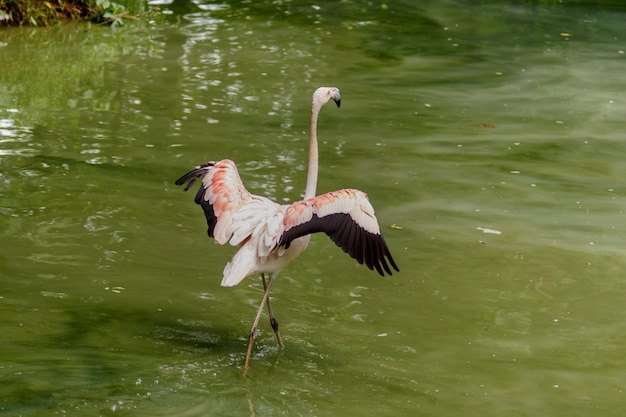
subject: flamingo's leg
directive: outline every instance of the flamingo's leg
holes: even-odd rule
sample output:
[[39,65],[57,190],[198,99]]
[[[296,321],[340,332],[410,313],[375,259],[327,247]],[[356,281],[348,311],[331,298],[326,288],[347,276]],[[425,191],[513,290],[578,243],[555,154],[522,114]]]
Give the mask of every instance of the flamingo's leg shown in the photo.
[[[270,321],[271,326],[275,333],[278,341],[278,343],[281,347],[285,347],[283,341],[279,331],[279,326],[278,322],[274,316],[270,301],[270,297],[268,295],[267,302],[267,307],[269,315]],[[261,276],[263,284],[264,290],[268,291],[269,282],[266,285],[266,282],[264,274],[262,272]],[[270,282],[273,281],[274,277],[270,277],[269,283]]]
[[249,343],[245,362],[244,367],[244,374],[247,373],[248,368],[253,344],[256,338],[256,330],[263,310],[265,305],[269,300],[269,294],[271,286],[274,277],[271,277],[265,286],[264,276],[263,278],[264,286],[265,290],[260,306],[258,310],[253,324],[250,330],[249,337]]

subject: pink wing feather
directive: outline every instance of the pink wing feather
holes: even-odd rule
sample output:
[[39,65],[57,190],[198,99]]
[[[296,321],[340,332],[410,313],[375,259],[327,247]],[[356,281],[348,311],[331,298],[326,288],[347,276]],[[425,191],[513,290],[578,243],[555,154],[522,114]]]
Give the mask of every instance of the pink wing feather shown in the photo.
[[208,235],[216,240],[219,244],[226,244],[233,235],[233,215],[253,197],[243,185],[234,162],[227,159],[216,162],[209,162],[200,166],[186,174],[176,181],[175,185],[182,185],[186,183],[185,192],[191,187],[198,178],[202,178],[202,184],[195,198],[195,202],[203,207],[207,220]]
[[291,241],[299,237],[316,232],[324,232],[341,248],[360,263],[365,263],[371,270],[375,269],[380,275],[384,275],[383,269],[388,274],[392,274],[390,266],[399,271],[382,236],[374,210],[365,193],[354,189],[344,189],[323,194],[306,200],[297,202],[288,207],[283,221],[284,227],[283,233],[275,240],[274,247],[289,247]]

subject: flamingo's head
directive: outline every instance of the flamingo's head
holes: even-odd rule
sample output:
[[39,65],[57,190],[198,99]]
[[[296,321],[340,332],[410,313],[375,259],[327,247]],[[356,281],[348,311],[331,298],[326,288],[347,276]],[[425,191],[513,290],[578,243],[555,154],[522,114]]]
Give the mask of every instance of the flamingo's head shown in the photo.
[[340,107],[341,97],[339,89],[335,87],[320,87],[315,90],[313,97],[313,107],[321,108],[325,104],[332,99],[336,103],[337,107]]

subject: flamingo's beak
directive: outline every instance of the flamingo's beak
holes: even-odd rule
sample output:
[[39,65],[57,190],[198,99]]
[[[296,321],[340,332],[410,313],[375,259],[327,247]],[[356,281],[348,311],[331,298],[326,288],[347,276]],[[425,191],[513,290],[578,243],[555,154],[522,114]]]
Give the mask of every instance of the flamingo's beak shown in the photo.
[[332,98],[336,104],[339,109],[341,102],[341,97],[339,89],[335,88],[334,88],[332,92]]

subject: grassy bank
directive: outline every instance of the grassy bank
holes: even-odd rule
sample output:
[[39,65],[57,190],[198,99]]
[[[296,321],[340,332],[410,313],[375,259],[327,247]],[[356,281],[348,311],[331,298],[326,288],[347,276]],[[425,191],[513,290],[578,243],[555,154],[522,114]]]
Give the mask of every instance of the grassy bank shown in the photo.
[[146,0],[120,0],[119,3],[108,0],[0,0],[0,26],[49,26],[65,20],[86,20],[98,22],[116,24],[121,23],[123,18],[130,18],[147,10]]

